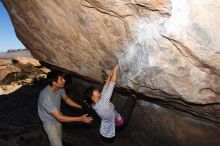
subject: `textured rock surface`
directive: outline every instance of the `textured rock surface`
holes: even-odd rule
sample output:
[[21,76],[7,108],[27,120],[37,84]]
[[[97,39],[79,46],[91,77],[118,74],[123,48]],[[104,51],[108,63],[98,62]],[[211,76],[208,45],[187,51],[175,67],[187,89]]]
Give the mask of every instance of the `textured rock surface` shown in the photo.
[[18,57],[14,59],[15,62],[26,65],[26,64],[30,64],[34,66],[41,66],[38,60],[34,59],[35,58],[23,57]]
[[16,31],[17,35],[26,47],[31,50],[32,55],[39,60],[77,73],[81,75],[95,79],[99,81],[103,80],[103,72],[107,72],[114,65],[118,62],[120,63],[120,73],[119,82],[120,86],[132,89],[139,93],[158,98],[181,98],[188,102],[205,104],[219,102],[220,98],[220,31],[219,27],[220,21],[219,17],[220,0],[207,1],[193,0],[151,0],[147,1],[139,0],[132,1],[122,0],[80,0],[68,1],[56,0],[34,1],[2,0],[9,13]]

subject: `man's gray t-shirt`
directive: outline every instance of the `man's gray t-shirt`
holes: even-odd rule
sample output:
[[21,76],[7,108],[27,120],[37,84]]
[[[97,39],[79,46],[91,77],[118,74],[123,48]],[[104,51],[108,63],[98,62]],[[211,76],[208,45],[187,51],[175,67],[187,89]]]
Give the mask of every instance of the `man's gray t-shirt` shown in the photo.
[[63,89],[58,89],[56,92],[52,91],[50,86],[48,85],[42,90],[39,96],[38,103],[38,112],[39,116],[43,123],[43,124],[54,123],[60,123],[49,113],[56,111],[60,111],[60,104],[62,96],[66,95],[65,94],[65,90]]

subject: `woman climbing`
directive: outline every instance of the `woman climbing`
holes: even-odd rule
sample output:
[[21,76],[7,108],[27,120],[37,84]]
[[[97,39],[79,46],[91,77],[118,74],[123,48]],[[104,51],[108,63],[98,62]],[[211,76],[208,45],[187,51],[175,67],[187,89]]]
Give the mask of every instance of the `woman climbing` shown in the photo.
[[[84,93],[84,98],[85,102],[93,108],[101,119],[100,134],[101,138],[106,142],[114,142],[115,138],[115,127],[121,127],[125,125],[123,117],[116,111],[114,106],[110,100],[112,96],[113,90],[116,82],[117,76],[117,72],[118,66],[115,66],[112,71],[108,77],[104,86],[101,93],[99,92],[98,88],[94,87],[91,87],[87,89]],[[126,103],[124,107],[127,111],[127,109],[131,110],[131,109],[135,102],[135,99],[132,99],[131,102],[126,102]],[[127,122],[129,115],[128,113],[126,117],[126,122]],[[131,111],[128,111],[129,112],[131,113]]]

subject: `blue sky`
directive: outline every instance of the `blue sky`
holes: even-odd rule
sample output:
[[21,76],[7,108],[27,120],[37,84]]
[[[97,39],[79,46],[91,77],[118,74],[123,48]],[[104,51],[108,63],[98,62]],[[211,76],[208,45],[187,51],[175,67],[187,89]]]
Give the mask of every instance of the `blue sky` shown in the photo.
[[5,52],[10,49],[21,49],[25,48],[21,42],[20,42],[16,36],[12,23],[8,14],[6,10],[1,1],[0,2],[0,52]]

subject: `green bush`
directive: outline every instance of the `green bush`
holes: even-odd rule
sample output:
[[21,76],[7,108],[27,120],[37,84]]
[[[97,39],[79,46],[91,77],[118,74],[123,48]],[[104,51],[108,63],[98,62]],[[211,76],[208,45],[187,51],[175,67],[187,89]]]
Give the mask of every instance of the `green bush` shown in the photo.
[[[7,75],[0,83],[1,84],[10,84],[15,81],[18,81],[23,80],[31,76],[37,76],[37,75],[42,73],[42,71],[31,64],[18,64],[20,63],[17,64],[15,65],[21,69],[21,72],[13,73]],[[40,80],[42,79],[38,79],[36,80]]]
[[42,72],[42,71],[35,67],[31,64],[18,64],[17,66],[22,70],[20,71],[28,76],[32,74],[38,74]]
[[15,77],[15,81],[18,81],[26,79],[28,76],[28,75],[22,72],[20,72],[16,74]]

